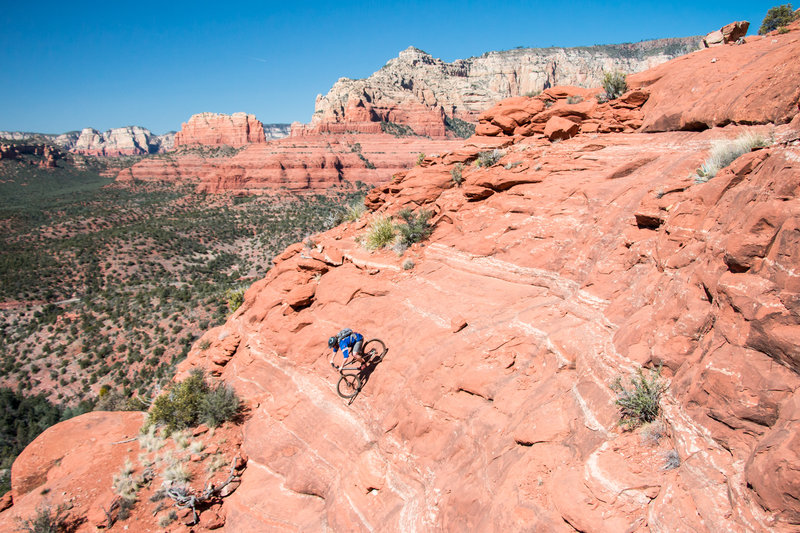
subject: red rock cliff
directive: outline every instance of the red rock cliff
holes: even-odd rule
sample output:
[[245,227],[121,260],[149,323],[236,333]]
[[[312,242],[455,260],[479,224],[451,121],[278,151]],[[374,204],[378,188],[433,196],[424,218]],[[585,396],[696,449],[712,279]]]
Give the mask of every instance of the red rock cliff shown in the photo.
[[212,113],[202,113],[194,115],[187,122],[182,124],[181,131],[175,134],[175,147],[195,145],[215,146],[226,145],[237,147],[253,143],[262,143],[266,142],[263,126],[261,122],[256,119],[254,115],[239,112],[231,115]]

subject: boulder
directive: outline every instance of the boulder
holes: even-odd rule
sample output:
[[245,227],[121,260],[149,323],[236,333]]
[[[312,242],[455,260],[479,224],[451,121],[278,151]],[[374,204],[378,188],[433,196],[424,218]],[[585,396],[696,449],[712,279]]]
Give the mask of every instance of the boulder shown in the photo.
[[568,139],[576,135],[580,130],[580,124],[562,117],[554,116],[547,121],[544,131],[544,135],[552,141]]

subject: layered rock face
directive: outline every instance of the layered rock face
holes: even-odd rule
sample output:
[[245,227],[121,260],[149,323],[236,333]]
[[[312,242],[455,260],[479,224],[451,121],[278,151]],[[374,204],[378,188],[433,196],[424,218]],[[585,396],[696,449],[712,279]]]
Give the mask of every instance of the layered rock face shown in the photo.
[[236,147],[254,143],[262,143],[266,142],[263,124],[252,115],[240,112],[230,115],[211,113],[202,113],[194,115],[187,122],[182,124],[181,130],[175,136],[175,147],[196,145],[215,146],[226,145]]
[[80,154],[111,157],[125,155],[138,155],[160,153],[172,149],[175,133],[170,133],[160,136],[156,136],[146,129],[138,126],[130,126],[122,128],[115,128],[102,133],[90,128],[84,128],[81,133],[71,151]]
[[144,160],[121,172],[116,179],[124,183],[153,181],[187,183],[195,184],[199,191],[217,193],[229,191],[239,193],[263,193],[285,187],[295,191],[310,190],[323,190],[347,181],[353,183],[359,181],[372,185],[386,183],[394,173],[411,168],[420,152],[441,153],[459,145],[461,141],[449,140],[435,140],[413,137],[399,139],[385,134],[370,135],[327,135],[296,137],[248,145],[232,157],[209,157],[201,153],[186,151]]
[[571,85],[583,87],[595,87],[600,85],[604,71],[639,72],[699,47],[700,38],[649,41],[635,44],[573,48],[519,49],[502,52],[490,52],[480,57],[446,63],[410,46],[369,78],[358,80],[341,78],[327,94],[318,96],[311,124],[297,132],[334,132],[345,131],[371,133],[380,130],[380,121],[405,124],[420,135],[443,136],[446,132],[444,117],[455,117],[474,122],[478,114],[502,99],[537,92],[558,85]]

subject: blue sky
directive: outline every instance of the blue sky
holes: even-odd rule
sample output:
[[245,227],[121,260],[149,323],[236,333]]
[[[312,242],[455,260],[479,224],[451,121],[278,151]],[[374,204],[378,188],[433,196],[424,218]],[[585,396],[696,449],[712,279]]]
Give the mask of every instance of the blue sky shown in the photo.
[[158,133],[175,130],[194,113],[247,111],[267,123],[311,120],[316,94],[325,93],[339,77],[361,78],[369,75],[411,44],[447,61],[479,55],[487,51],[526,47],[573,46],[635,42],[646,39],[706,34],[733,20],[750,20],[753,35],[773,2],[731,0],[723,2],[575,1],[567,8],[557,2],[524,1],[370,2],[187,2],[170,0],[158,3],[110,2],[6,2],[0,10],[0,130],[58,133],[90,126],[100,130],[138,124]]

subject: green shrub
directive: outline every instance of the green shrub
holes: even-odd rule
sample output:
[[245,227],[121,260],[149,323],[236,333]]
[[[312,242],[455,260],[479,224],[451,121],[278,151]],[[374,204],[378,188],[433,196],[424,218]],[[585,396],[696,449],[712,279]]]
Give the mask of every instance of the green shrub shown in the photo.
[[406,247],[423,240],[430,236],[433,229],[428,222],[433,213],[428,210],[421,210],[416,215],[409,209],[403,209],[398,215],[405,221],[397,226],[400,237],[400,243]]
[[567,104],[575,104],[583,102],[584,98],[583,97],[579,95],[574,95],[576,96],[569,96],[567,99]]
[[394,224],[391,219],[392,218],[384,217],[373,221],[367,233],[365,245],[367,249],[374,250],[382,248],[394,241],[396,234],[396,229]]
[[445,116],[445,126],[446,130],[451,131],[456,137],[465,138],[471,137],[474,133],[476,125],[458,118]]
[[416,136],[416,134],[412,128],[406,125],[392,122],[388,121],[381,121],[381,128],[384,133],[390,134],[396,137]]
[[709,157],[702,166],[696,170],[696,174],[695,181],[699,183],[707,182],[711,178],[715,177],[718,172],[729,165],[735,160],[742,155],[749,152],[754,148],[766,146],[770,143],[766,138],[761,135],[751,132],[747,132],[742,134],[733,140],[721,140],[713,142]]
[[777,29],[784,27],[795,20],[798,15],[794,12],[791,3],[788,4],[776,6],[769,9],[758,31],[758,35],[763,35]]
[[409,270],[412,269],[415,265],[415,263],[411,258],[407,258],[402,264],[402,268],[405,270]]
[[424,160],[426,156],[426,154],[424,153],[419,153],[417,157],[416,164],[418,166],[420,166]]
[[25,519],[18,519],[17,530],[29,533],[60,533],[68,531],[68,523],[67,506],[63,504],[54,509],[46,504],[42,504],[36,509],[36,513],[33,518]]
[[199,408],[199,421],[211,427],[217,427],[224,421],[232,419],[239,408],[240,401],[233,387],[220,383],[216,387],[209,391],[201,401]]
[[606,100],[612,100],[620,97],[627,89],[626,78],[626,74],[619,71],[613,72],[604,72],[603,76],[602,85],[605,92]]
[[235,312],[244,302],[244,294],[246,290],[244,287],[236,289],[231,289],[227,291],[225,296],[227,300],[227,304],[231,312]]
[[450,172],[451,176],[451,181],[455,186],[460,187],[463,181],[462,171],[463,171],[463,163],[456,163]]
[[637,427],[643,423],[653,422],[657,417],[660,411],[659,402],[661,396],[666,389],[666,385],[661,378],[661,367],[648,371],[649,376],[645,374],[643,368],[638,368],[636,373],[630,380],[631,388],[625,388],[622,384],[622,380],[619,376],[611,385],[611,389],[616,392],[617,396],[615,403],[619,407],[621,418],[619,423],[629,429]]
[[197,425],[200,413],[200,406],[203,399],[209,392],[209,387],[205,380],[204,371],[193,371],[188,378],[179,383],[173,383],[167,391],[154,400],[148,418],[147,425],[157,424],[165,426],[168,432]]
[[490,167],[496,164],[505,154],[502,150],[495,149],[494,150],[481,152],[478,154],[477,159],[475,163],[477,167]]

